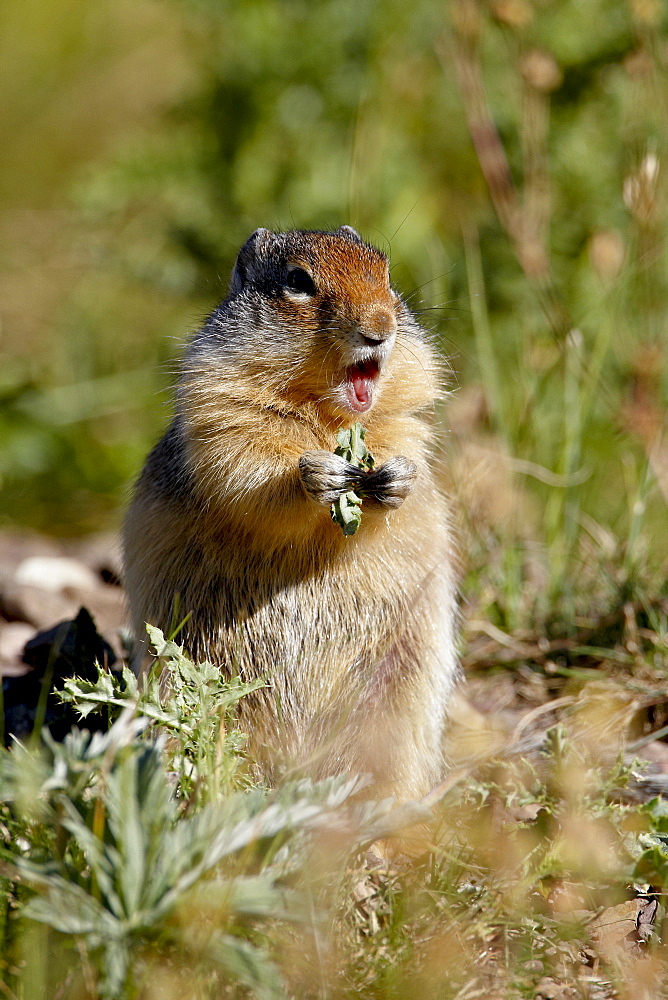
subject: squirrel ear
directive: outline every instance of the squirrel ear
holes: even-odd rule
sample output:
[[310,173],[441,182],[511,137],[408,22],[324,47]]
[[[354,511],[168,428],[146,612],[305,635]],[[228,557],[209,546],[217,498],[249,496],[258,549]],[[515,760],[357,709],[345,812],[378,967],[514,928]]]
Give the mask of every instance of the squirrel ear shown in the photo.
[[269,229],[259,228],[253,233],[243,245],[240,250],[232,273],[229,292],[231,297],[237,295],[258,270],[259,261],[263,248],[267,246],[273,235]]
[[363,244],[364,241],[354,228],[348,225],[342,225],[336,232],[342,236],[356,243]]

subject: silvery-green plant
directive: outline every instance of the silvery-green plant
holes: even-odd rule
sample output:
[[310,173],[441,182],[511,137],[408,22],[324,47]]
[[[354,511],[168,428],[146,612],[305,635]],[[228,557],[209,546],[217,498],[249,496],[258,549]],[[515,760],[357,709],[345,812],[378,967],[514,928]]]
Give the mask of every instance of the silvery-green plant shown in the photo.
[[61,698],[75,705],[84,720],[93,712],[106,711],[113,720],[123,711],[142,715],[166,736],[165,750],[170,768],[177,778],[180,792],[185,798],[214,796],[222,790],[232,788],[237,778],[237,766],[241,759],[244,737],[234,726],[233,711],[240,699],[263,685],[262,679],[244,683],[237,677],[225,679],[217,667],[207,661],[196,665],[174,641],[166,639],[159,629],[148,626],[147,630],[156,655],[149,669],[138,677],[125,665],[117,675],[98,667],[98,678],[94,683],[71,677],[65,683]]
[[[196,955],[198,969],[207,971],[213,984],[242,984],[260,999],[284,996],[282,975],[253,930],[266,921],[302,921],[309,933],[318,933],[312,903],[293,886],[307,873],[319,835],[334,836],[342,865],[347,853],[426,817],[429,811],[416,804],[395,808],[393,802],[356,801],[355,794],[367,784],[364,776],[343,776],[315,783],[299,779],[273,791],[233,782],[241,744],[220,725],[227,710],[255,685],[224,681],[209,663],[197,668],[174,643],[165,642],[157,629],[150,632],[160,655],[145,678],[137,679],[127,670],[117,677],[100,670],[97,683],[69,680],[65,696],[84,716],[103,706],[117,716],[106,734],[73,730],[60,745],[44,730],[42,747],[17,747],[0,755],[0,800],[11,806],[19,834],[2,853],[8,878],[21,887],[19,917],[25,925],[46,924],[82,950],[96,979],[94,996],[125,999],[138,996],[152,956],[157,962],[167,955]],[[210,777],[216,767],[228,776],[226,786]],[[161,683],[161,671],[169,670],[170,684]],[[58,984],[44,982],[46,992]]]

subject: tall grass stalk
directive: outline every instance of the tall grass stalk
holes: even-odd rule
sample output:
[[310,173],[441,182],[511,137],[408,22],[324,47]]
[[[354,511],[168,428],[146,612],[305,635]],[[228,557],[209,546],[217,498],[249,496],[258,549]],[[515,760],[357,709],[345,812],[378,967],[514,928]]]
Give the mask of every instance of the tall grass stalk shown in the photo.
[[468,284],[468,293],[480,378],[484,387],[490,421],[494,429],[503,440],[507,442],[508,422],[506,418],[501,376],[488,314],[485,285],[478,231],[474,226],[466,226],[463,231],[463,236]]

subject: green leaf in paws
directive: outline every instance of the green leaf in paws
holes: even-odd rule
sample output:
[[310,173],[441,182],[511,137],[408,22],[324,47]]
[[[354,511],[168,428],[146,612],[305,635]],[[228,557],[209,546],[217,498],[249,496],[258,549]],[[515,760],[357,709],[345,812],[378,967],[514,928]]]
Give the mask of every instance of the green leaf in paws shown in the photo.
[[355,492],[350,491],[340,496],[335,503],[331,505],[331,515],[334,522],[340,525],[345,536],[350,536],[356,532],[361,522],[361,506],[362,500]]
[[[337,447],[333,452],[358,468],[368,471],[373,470],[375,463],[374,458],[367,448],[364,442],[366,429],[357,421],[351,428],[340,430],[337,435]],[[331,506],[331,516],[334,523],[339,524],[345,536],[350,536],[358,530],[361,522],[361,510],[362,498],[355,492],[349,491],[338,498]]]
[[374,468],[375,462],[373,455],[368,450],[364,441],[366,434],[366,429],[357,421],[351,428],[340,430],[337,435],[337,447],[333,452],[357,467],[369,471]]

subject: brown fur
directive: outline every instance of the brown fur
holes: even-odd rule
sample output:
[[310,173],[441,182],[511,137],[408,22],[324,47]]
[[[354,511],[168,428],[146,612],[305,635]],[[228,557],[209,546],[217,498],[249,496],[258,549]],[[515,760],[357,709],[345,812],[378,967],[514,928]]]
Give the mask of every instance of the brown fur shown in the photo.
[[[126,580],[135,632],[141,637],[145,621],[168,629],[178,601],[178,618],[191,614],[180,637],[194,656],[208,658],[244,678],[266,677],[269,685],[241,704],[241,722],[249,734],[251,751],[270,782],[291,765],[306,765],[316,774],[370,770],[385,791],[404,797],[422,796],[442,775],[441,740],[448,698],[455,673],[453,559],[446,514],[429,465],[432,430],[421,414],[432,406],[441,376],[435,357],[409,310],[391,289],[386,258],[346,227],[335,233],[257,233],[241,248],[229,296],[191,343],[183,363],[174,422],[147,460],[128,514],[125,531]],[[366,441],[379,466],[398,455],[413,490],[396,510],[382,496],[364,502],[361,528],[345,539],[321,497],[305,489],[302,455],[328,480],[331,456],[337,430],[359,419],[368,428]],[[347,368],[369,354],[380,361],[370,409],[353,412],[342,388]],[[295,293],[287,287],[287,273],[298,266],[314,279],[314,294]],[[397,476],[392,462],[385,469],[388,482]]]

